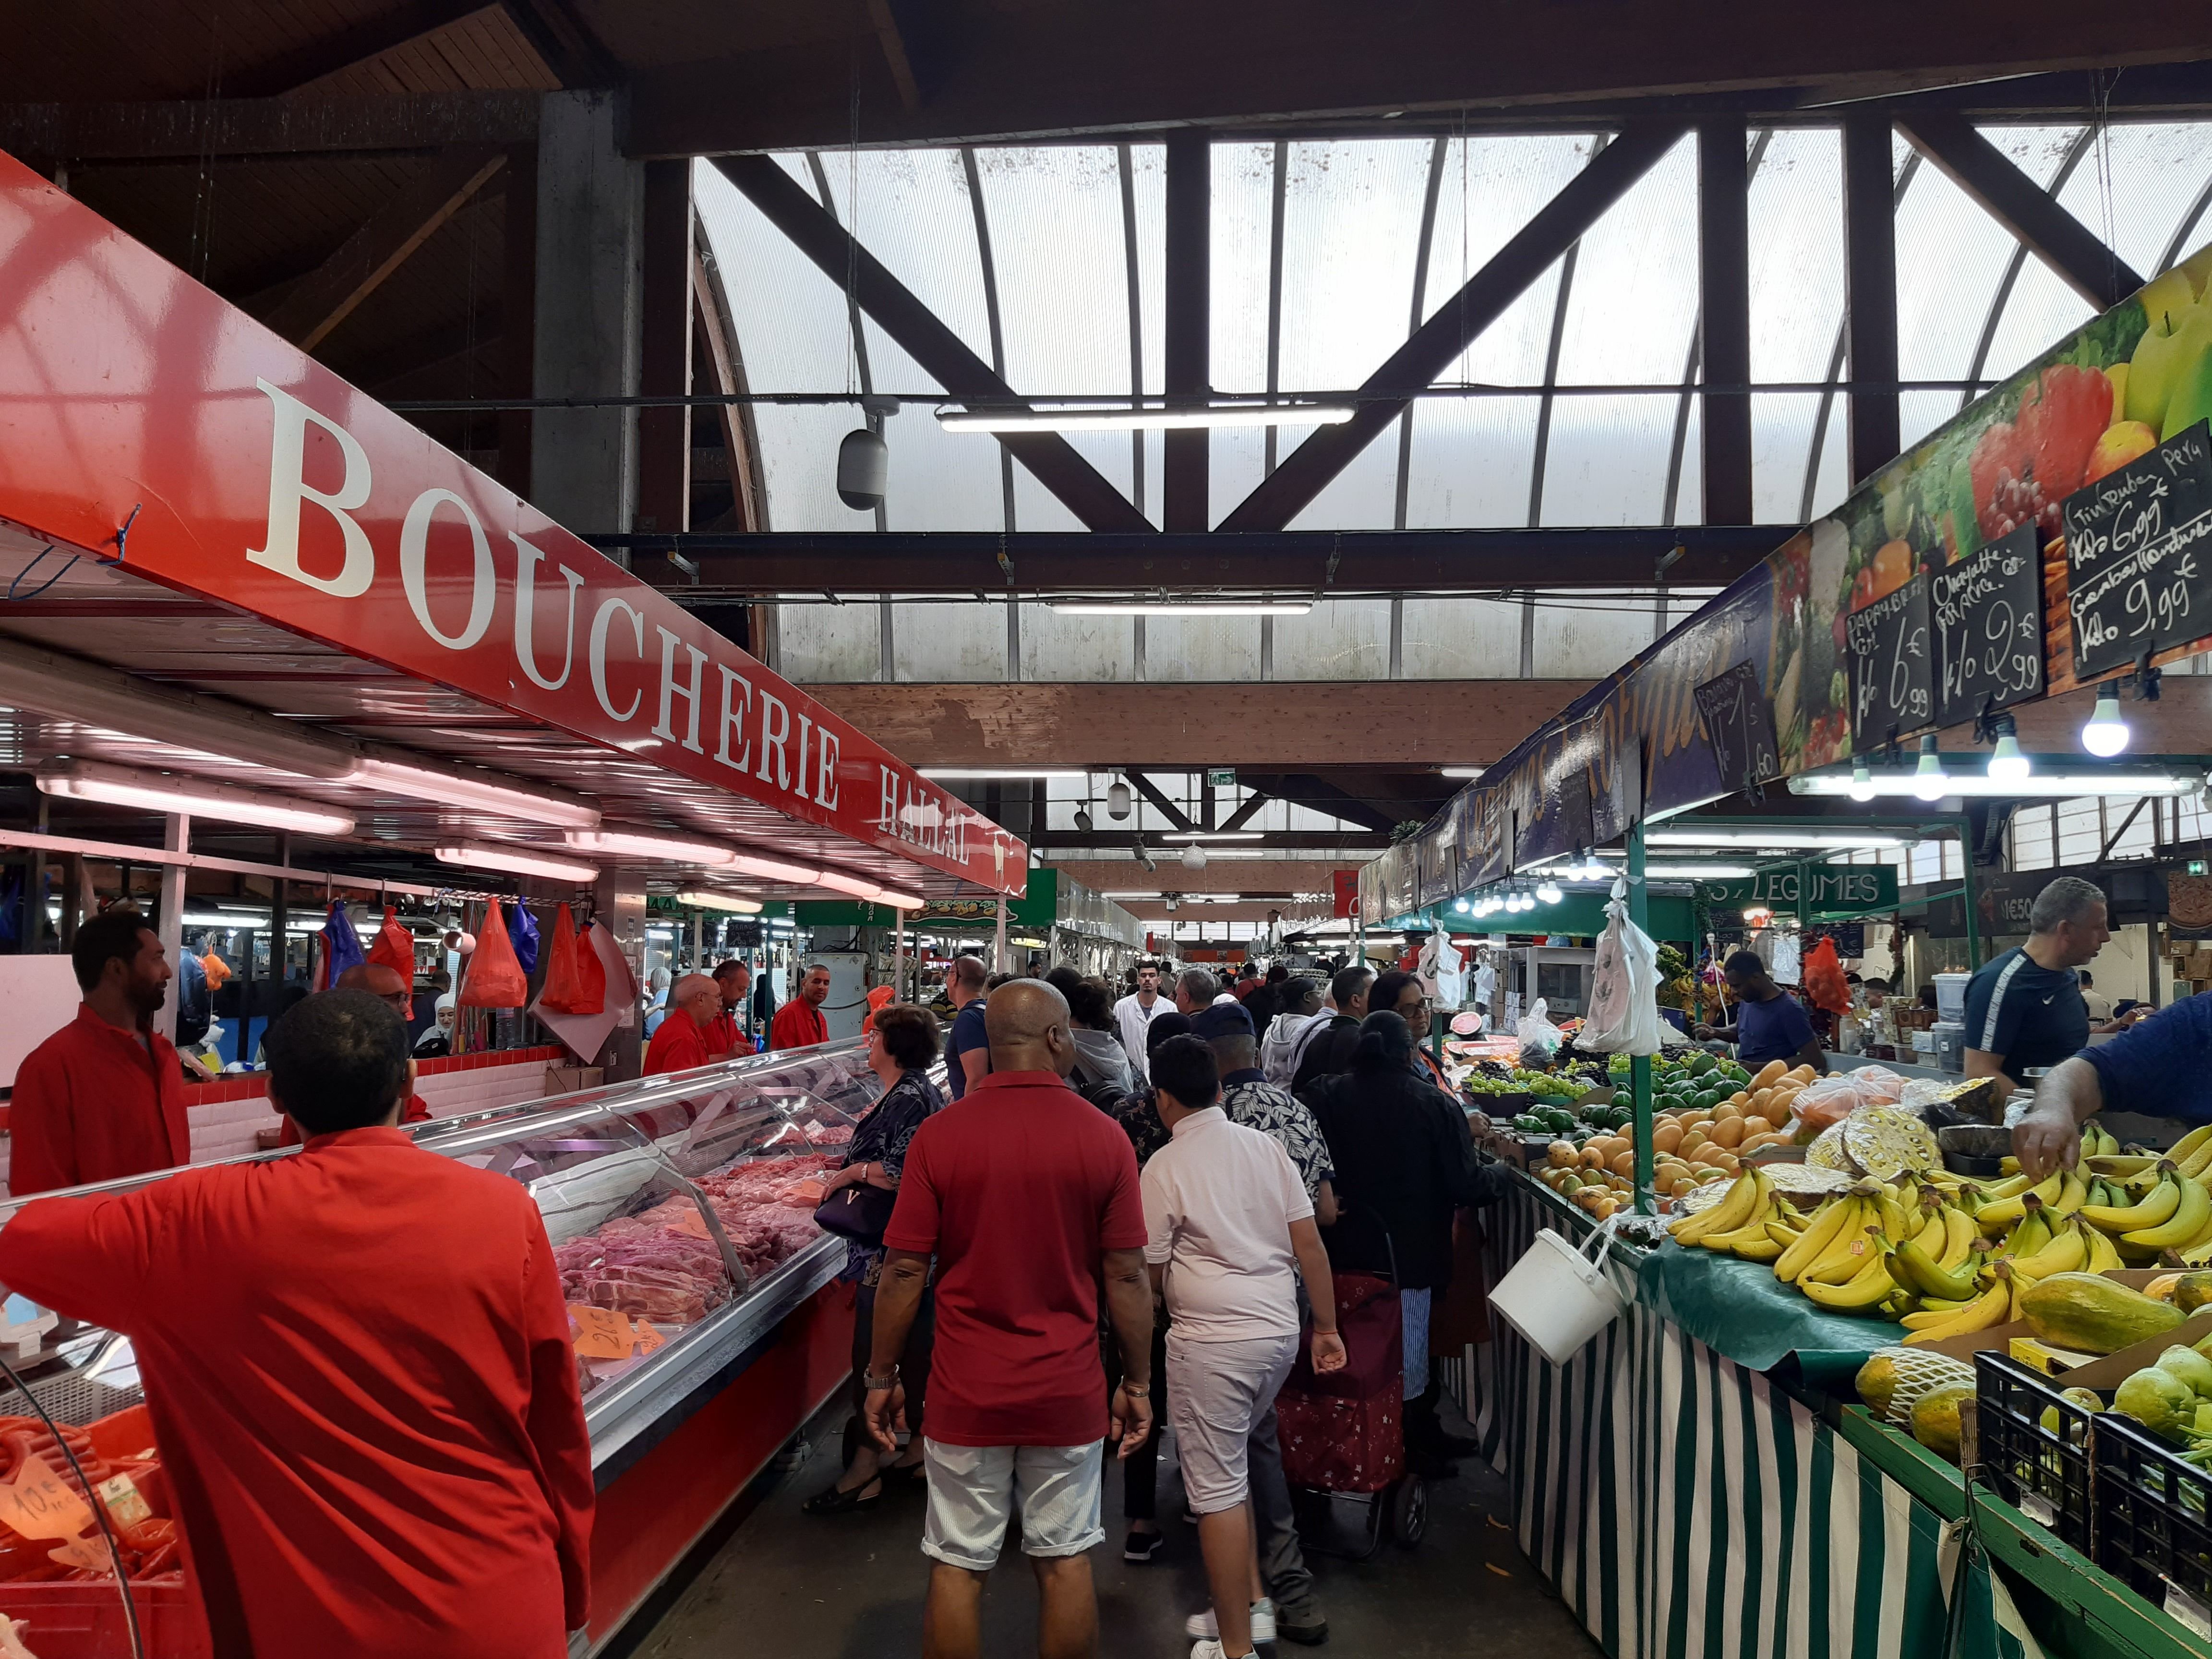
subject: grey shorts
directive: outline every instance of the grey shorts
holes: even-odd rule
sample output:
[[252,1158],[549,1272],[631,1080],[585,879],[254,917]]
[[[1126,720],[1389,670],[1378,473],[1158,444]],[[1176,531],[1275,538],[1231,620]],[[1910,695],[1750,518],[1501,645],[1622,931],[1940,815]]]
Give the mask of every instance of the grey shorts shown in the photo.
[[1036,1558],[1080,1554],[1103,1540],[1101,1500],[1103,1442],[1066,1447],[1025,1446],[981,1448],[943,1443],[923,1437],[929,1494],[922,1552],[936,1559],[974,1571],[987,1571],[996,1564],[1015,1499],[1020,1504],[1024,1553]]
[[1224,1341],[1190,1341],[1171,1327],[1167,1340],[1168,1406],[1190,1510],[1200,1516],[1237,1507],[1249,1494],[1247,1443],[1254,1427],[1264,1418],[1295,1361],[1300,1338],[1295,1334]]

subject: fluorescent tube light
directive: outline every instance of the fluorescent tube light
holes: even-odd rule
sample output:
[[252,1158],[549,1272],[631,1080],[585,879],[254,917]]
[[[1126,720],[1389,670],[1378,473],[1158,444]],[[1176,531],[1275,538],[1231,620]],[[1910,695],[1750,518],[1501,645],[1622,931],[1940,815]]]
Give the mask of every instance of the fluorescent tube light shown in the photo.
[[[2039,772],[2017,779],[1972,775],[1949,775],[1943,793],[1960,796],[2017,798],[2128,797],[2145,795],[2184,795],[2204,787],[2203,775],[2138,769],[2134,770]],[[1850,781],[1832,775],[1800,775],[1789,781],[1791,793],[1808,796],[1836,796],[1852,792]],[[1875,794],[1892,797],[1915,796],[1917,791],[1917,772],[1876,773],[1866,786]]]
[[577,851],[617,857],[631,857],[715,867],[727,866],[736,856],[727,847],[640,831],[620,830],[569,830],[563,837],[566,845]]
[[1051,601],[1051,607],[1057,614],[1082,615],[1202,617],[1304,616],[1312,610],[1312,601]]
[[675,896],[678,902],[742,915],[757,915],[764,908],[760,902],[703,889],[691,889],[678,891]]
[[[1905,844],[1899,836],[1881,831],[1833,829],[1729,828],[1715,826],[1674,829],[1646,830],[1645,839],[1648,846],[1850,849],[1899,847]],[[1848,779],[1838,781],[1848,788]]]
[[1082,432],[1210,428],[1255,426],[1339,424],[1351,420],[1356,410],[1350,403],[1314,404],[1251,403],[1177,407],[1158,406],[1127,409],[1103,407],[992,410],[940,410],[936,416],[944,430],[993,433],[1035,431]]
[[376,753],[362,758],[352,773],[352,781],[439,804],[514,817],[556,828],[586,830],[597,828],[602,817],[598,808],[582,798],[551,791],[540,791],[492,774],[475,775],[460,768],[450,769]]
[[1445,778],[1470,780],[1478,779],[1484,775],[1487,769],[1483,767],[1455,767],[1446,766],[1439,769],[1439,775]]
[[817,866],[803,866],[733,851],[729,866],[738,872],[767,879],[804,884],[813,884],[821,872]]
[[1066,780],[1088,778],[1089,774],[1081,769],[961,767],[930,767],[919,769],[922,776],[934,780]]
[[1195,830],[1165,833],[1158,838],[1164,842],[1256,841],[1263,839],[1266,832],[1256,830]]
[[434,854],[440,861],[456,866],[586,884],[595,880],[599,873],[596,866],[548,856],[508,845],[469,841],[439,845]]
[[901,910],[917,910],[926,906],[927,901],[923,896],[888,889],[878,890],[875,901]]
[[878,884],[833,871],[823,870],[813,878],[813,884],[863,899],[873,899],[883,891]]
[[36,776],[37,787],[47,795],[337,837],[351,835],[356,819],[338,810],[319,803],[270,793],[260,789],[186,775],[135,769],[94,761],[60,757],[40,767]]

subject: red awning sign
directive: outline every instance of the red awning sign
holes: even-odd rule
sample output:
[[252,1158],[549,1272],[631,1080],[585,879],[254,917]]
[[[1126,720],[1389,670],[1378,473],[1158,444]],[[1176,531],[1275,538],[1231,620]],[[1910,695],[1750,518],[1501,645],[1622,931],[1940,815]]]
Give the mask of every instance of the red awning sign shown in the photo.
[[35,533],[124,562],[135,574],[242,608],[289,629],[1000,891],[1024,891],[1028,851],[1022,842],[896,760],[846,721],[458,457],[17,163],[0,159],[0,516]]

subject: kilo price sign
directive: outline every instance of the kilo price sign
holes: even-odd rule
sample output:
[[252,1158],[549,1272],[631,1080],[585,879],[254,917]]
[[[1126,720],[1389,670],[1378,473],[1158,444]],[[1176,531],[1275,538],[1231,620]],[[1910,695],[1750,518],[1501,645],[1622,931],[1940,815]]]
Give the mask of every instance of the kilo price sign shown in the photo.
[[2041,570],[2036,527],[2028,524],[1929,576],[1929,605],[1936,673],[1936,724],[1948,726],[1972,719],[1988,707],[2002,708],[2039,696],[2044,685]]
[[1930,724],[1936,720],[1935,678],[1930,636],[1928,578],[1923,574],[1846,617],[1846,646],[1850,664],[1851,719],[1855,750],[1863,751],[1885,742],[1892,732],[1909,732]]
[[2066,497],[2063,510],[2075,674],[2085,678],[2131,662],[2143,653],[2182,645],[2212,632],[2212,439],[2201,422],[2129,464]]
[[58,1540],[73,1539],[94,1523],[94,1516],[88,1504],[40,1457],[33,1454],[26,1456],[13,1480],[0,1486],[0,1521],[23,1538]]

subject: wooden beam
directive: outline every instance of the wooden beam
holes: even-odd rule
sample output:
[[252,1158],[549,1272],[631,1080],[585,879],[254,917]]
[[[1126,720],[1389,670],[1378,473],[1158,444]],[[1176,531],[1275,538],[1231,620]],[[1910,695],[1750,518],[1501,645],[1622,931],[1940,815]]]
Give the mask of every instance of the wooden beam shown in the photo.
[[1844,117],[1843,138],[1846,298],[1850,373],[1853,380],[1877,389],[1853,390],[1848,396],[1849,465],[1853,482],[1863,480],[1898,454],[1902,442],[1899,395],[1895,389],[1899,361],[1895,244],[1895,193],[1889,113],[1879,108],[1852,110]]
[[623,79],[623,70],[592,31],[564,0],[501,0],[501,9],[565,89],[616,87]]
[[445,149],[454,145],[532,143],[537,137],[541,94],[532,90],[423,94],[407,96],[0,105],[0,148],[15,155],[82,161],[178,161],[228,156],[369,153]]
[[307,351],[313,351],[349,314],[472,198],[506,163],[505,151],[470,147],[446,153],[361,226],[323,264],[293,288],[262,320],[273,331]]
[[504,320],[500,310],[477,310],[472,316],[421,331],[378,352],[372,368],[352,373],[349,378],[374,394],[388,394],[419,383],[422,377],[459,362],[483,350],[505,352]]
[[[738,188],[842,290],[850,280],[857,304],[953,398],[1005,405],[1019,402],[1012,388],[865,248],[769,155],[718,157],[716,164]],[[1000,442],[1089,529],[1143,532],[1152,528],[1143,514],[1058,433],[1001,434]]]
[[1239,767],[1259,774],[1343,767],[1413,770],[1493,764],[1589,687],[1589,681],[1516,679],[1407,682],[1432,718],[1408,722],[1399,707],[1364,696],[1354,682],[855,684],[808,684],[808,691],[915,766],[1082,766],[1102,769],[1126,765],[1191,770],[1222,763],[1227,732]]
[[[645,162],[641,281],[640,392],[650,396],[688,396],[691,390],[694,245],[694,216],[689,161]],[[689,530],[691,409],[675,406],[641,409],[638,422],[638,495],[635,526],[640,532]]]
[[[511,149],[505,170],[501,283],[504,339],[500,383],[508,396],[526,398],[534,395],[538,178],[537,148],[534,144]],[[501,484],[526,500],[531,493],[533,424],[531,410],[502,410],[498,416],[498,477]]]
[[1963,118],[1943,112],[1900,111],[1896,125],[1905,138],[2096,310],[2107,310],[2142,286],[2145,279]]
[[485,0],[409,0],[302,46],[222,77],[222,89],[232,98],[271,97],[289,93],[322,78],[423,39],[491,7]]
[[1674,144],[1683,131],[1679,123],[1655,122],[1621,131],[1359,387],[1357,413],[1346,422],[1319,428],[1220,523],[1224,532],[1279,531],[1316,498],[1372,441],[1392,426],[1415,396],[1462,356],[1468,343],[1495,321]]
[[[1166,145],[1164,254],[1164,390],[1170,398],[1203,403],[1211,394],[1210,321],[1213,297],[1210,280],[1212,148],[1209,135],[1200,129],[1171,133]],[[1204,532],[1212,525],[1209,481],[1210,430],[1170,429],[1163,434],[1162,528],[1170,532]]]
[[[726,397],[743,394],[747,388],[719,276],[702,238],[695,235],[691,273],[697,328],[711,366],[717,392]],[[738,526],[742,534],[767,530],[757,461],[758,449],[750,404],[720,404],[718,411]]]
[[884,54],[884,61],[903,108],[909,113],[919,113],[924,101],[921,89],[899,20],[890,0],[866,0],[868,16]]
[[[1701,358],[1703,380],[1709,385],[1744,386],[1751,380],[1747,125],[1741,118],[1701,121],[1698,130]],[[1708,523],[1750,523],[1753,515],[1752,410],[1748,392],[1705,392],[1700,424],[1704,520]]]
[[[1487,592],[1518,591],[1539,581],[1545,589],[1650,587],[1656,562],[1680,546],[1686,553],[1667,573],[1670,588],[1720,587],[1738,578],[1797,533],[1796,526],[1693,526],[1603,529],[1565,527],[1398,532],[779,532],[770,535],[702,531],[679,538],[676,550],[701,568],[700,588],[763,594],[790,591],[879,593],[1005,591],[1010,585],[1027,594],[1103,594],[1225,589],[1292,596],[1413,592]],[[591,533],[584,538],[604,550],[671,545],[665,535]]]

